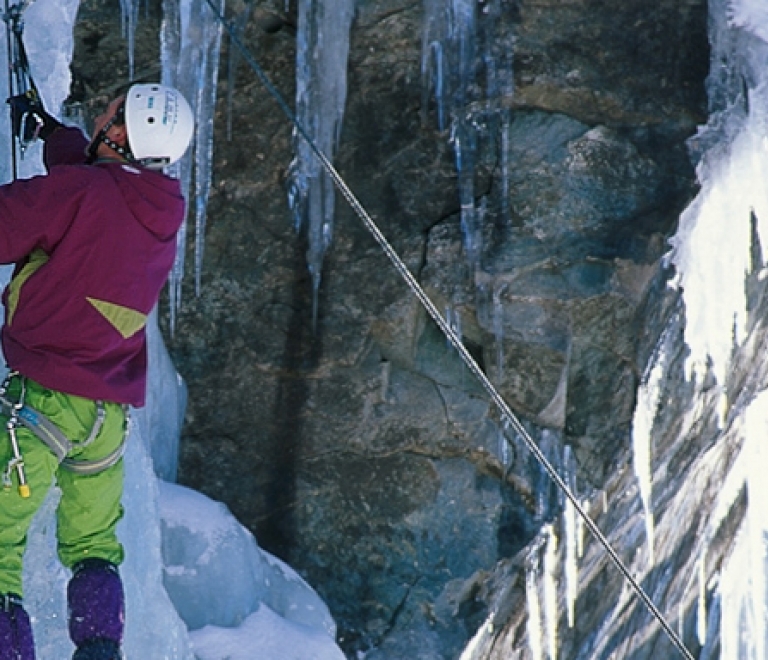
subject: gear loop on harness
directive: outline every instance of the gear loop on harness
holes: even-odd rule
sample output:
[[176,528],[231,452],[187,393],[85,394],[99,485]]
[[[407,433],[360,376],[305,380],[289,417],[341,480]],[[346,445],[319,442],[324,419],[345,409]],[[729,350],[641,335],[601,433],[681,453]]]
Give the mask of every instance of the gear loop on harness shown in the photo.
[[[19,425],[19,412],[23,409],[26,392],[25,383],[22,379],[21,391],[17,402],[10,404],[8,419],[6,427],[11,445],[11,457],[2,478],[4,488],[8,489],[12,486],[11,474],[15,470],[19,480],[18,492],[22,498],[28,498],[31,494],[26,478],[24,461],[20,449],[16,432]],[[10,373],[0,388],[0,397],[4,397],[12,376]]]

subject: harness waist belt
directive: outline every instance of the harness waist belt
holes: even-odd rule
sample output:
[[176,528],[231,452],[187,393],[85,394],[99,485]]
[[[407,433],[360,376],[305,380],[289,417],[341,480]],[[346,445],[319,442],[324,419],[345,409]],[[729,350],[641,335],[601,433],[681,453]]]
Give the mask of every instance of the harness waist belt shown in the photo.
[[125,436],[118,448],[103,458],[92,460],[77,460],[66,457],[76,446],[58,427],[40,412],[25,404],[19,408],[4,397],[0,397],[0,413],[10,417],[14,412],[21,423],[47,445],[57,458],[60,464],[66,469],[77,474],[86,475],[96,474],[116,464],[125,453]]

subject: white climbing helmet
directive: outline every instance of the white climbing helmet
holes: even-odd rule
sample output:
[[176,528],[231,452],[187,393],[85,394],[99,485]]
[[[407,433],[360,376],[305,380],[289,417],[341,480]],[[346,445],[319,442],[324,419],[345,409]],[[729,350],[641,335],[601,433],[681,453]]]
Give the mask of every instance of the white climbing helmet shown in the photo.
[[159,84],[135,84],[128,90],[125,103],[125,120],[131,152],[135,160],[148,167],[158,169],[173,163],[181,158],[192,140],[194,129],[194,119],[192,111],[188,103],[177,89]]

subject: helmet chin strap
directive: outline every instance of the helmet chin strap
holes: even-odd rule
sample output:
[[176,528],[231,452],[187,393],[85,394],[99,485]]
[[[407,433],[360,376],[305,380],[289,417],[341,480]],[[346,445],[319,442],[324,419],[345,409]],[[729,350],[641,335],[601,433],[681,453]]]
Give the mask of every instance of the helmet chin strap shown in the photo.
[[124,123],[125,119],[125,105],[123,102],[120,106],[113,117],[106,123],[93,139],[88,148],[88,162],[91,163],[97,160],[98,156],[98,148],[102,143],[108,146],[126,160],[130,162],[137,162],[128,145],[120,145],[106,135],[114,124],[120,121]]

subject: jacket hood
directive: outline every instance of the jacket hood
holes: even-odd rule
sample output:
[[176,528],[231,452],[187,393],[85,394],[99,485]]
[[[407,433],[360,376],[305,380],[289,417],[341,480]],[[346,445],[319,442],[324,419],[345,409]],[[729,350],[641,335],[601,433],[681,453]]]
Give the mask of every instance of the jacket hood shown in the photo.
[[113,180],[125,202],[125,208],[129,209],[137,222],[162,241],[173,239],[179,228],[178,218],[184,218],[185,201],[181,192],[180,182],[160,172],[144,168],[127,163],[110,162],[96,164],[95,167],[102,168]]

